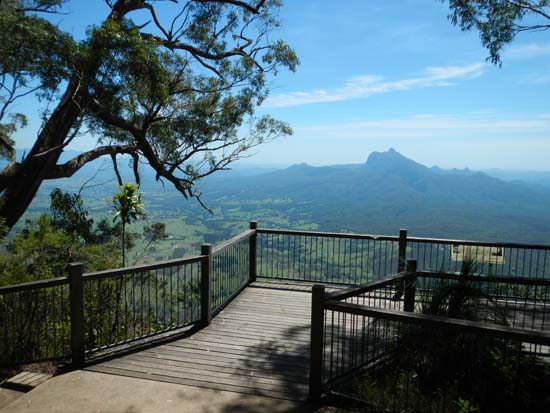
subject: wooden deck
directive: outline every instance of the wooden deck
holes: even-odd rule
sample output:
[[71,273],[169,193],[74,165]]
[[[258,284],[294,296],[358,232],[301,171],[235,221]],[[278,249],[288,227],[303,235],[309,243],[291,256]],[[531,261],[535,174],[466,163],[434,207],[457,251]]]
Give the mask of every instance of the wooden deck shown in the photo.
[[298,287],[291,289],[272,288],[267,284],[256,283],[246,289],[219,314],[212,321],[211,325],[186,338],[88,367],[87,370],[99,372],[241,393],[293,400],[305,400],[308,392],[308,383],[311,297],[310,288]]

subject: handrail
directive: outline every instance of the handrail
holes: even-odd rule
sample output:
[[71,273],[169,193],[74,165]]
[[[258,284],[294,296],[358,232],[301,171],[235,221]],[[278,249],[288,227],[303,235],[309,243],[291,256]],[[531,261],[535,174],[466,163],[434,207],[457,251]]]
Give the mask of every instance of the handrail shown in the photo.
[[213,247],[212,252],[214,255],[222,252],[233,245],[239,243],[239,242],[252,236],[256,233],[256,230],[252,229],[245,231],[228,240],[223,242],[217,246]]
[[[550,250],[550,245],[521,243],[463,240],[438,238],[416,237],[408,236],[406,241],[411,242],[434,243],[441,243],[455,245],[465,245],[491,247],[514,248],[521,248],[541,250]],[[326,237],[337,238],[360,239],[365,239],[385,241],[399,241],[399,236],[393,236],[370,234],[344,233],[328,232],[293,230],[259,228],[257,231],[260,234],[272,234]]]
[[[83,274],[83,280],[93,280],[114,277],[138,272],[142,272],[180,265],[189,264],[200,262],[207,258],[205,255],[195,255],[187,257],[161,261],[150,264],[145,264],[105,270],[87,273]],[[34,281],[12,285],[0,287],[0,294],[12,293],[32,289],[55,286],[69,283],[67,277],[58,277],[50,279]],[[257,230],[247,230],[213,248],[212,253],[215,254],[223,251],[233,245],[255,234]]]
[[393,321],[422,324],[432,327],[456,327],[470,332],[487,334],[494,337],[510,339],[544,345],[550,345],[550,333],[541,331],[521,329],[509,327],[493,325],[488,325],[473,321],[423,314],[412,313],[378,308],[356,304],[339,302],[334,300],[326,300],[322,307],[327,310],[362,316],[381,318],[386,320]]
[[207,258],[205,255],[197,255],[188,257],[169,260],[158,262],[151,264],[144,264],[133,266],[106,270],[83,274],[83,278],[86,280],[93,280],[125,275],[133,273],[142,272],[180,265],[189,264],[200,262]]
[[1,287],[0,288],[0,294],[14,293],[22,291],[56,286],[66,284],[68,284],[68,278],[64,277],[58,277],[54,278],[23,283]]
[[347,288],[347,289],[331,293],[325,293],[325,299],[330,300],[339,301],[381,288],[399,281],[403,280],[412,275],[415,275],[415,273],[407,272],[403,272],[392,276],[388,277],[381,280],[376,280],[360,286]]
[[364,234],[346,233],[326,232],[308,231],[292,230],[270,229],[261,229],[257,229],[258,234],[269,234],[290,235],[305,236],[320,237],[337,238],[360,239],[365,239],[381,241],[399,241],[399,236],[388,236],[382,235]]
[[520,248],[540,250],[550,250],[550,245],[504,242],[479,241],[467,240],[443,239],[436,238],[414,237],[407,237],[407,242],[416,242],[436,244],[465,245],[471,246],[490,247],[515,248]]
[[550,279],[541,278],[523,277],[499,276],[471,275],[467,276],[461,275],[457,272],[453,273],[446,272],[422,271],[418,271],[414,274],[421,277],[434,278],[439,278],[454,279],[460,276],[463,280],[470,281],[495,282],[510,284],[518,284],[534,286],[550,286]]

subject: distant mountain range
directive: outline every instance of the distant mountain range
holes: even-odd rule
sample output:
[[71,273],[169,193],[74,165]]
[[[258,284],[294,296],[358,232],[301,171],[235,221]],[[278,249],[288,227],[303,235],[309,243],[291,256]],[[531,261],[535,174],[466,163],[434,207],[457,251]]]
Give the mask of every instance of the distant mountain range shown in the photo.
[[[438,237],[550,243],[550,172],[547,181],[545,173],[524,174],[528,182],[520,181],[509,171],[476,172],[468,169],[448,170],[437,167],[426,167],[391,149],[386,152],[373,152],[364,164],[315,167],[300,163],[287,168],[243,166],[215,174],[200,185],[205,203],[218,212],[213,216],[204,213],[193,201],[187,203],[168,183],[164,188],[154,180],[154,174],[147,168],[143,168],[142,190],[146,204],[159,220],[169,212],[185,215],[186,222],[202,222],[213,233],[221,228],[220,221],[230,230],[237,222],[259,219],[261,225],[292,226],[309,222],[320,230],[396,234],[400,228],[408,228],[410,235]],[[84,192],[96,214],[109,210],[105,197],[117,191],[110,165],[106,164],[105,169],[97,174],[92,184],[110,181],[106,184],[88,189]],[[45,184],[30,212],[37,213],[47,207],[47,196],[52,187],[59,186],[66,190],[75,191],[100,168],[101,162],[96,162],[83,168],[72,180],[55,181]],[[131,169],[125,160],[119,166],[126,179],[132,179]],[[500,175],[500,179],[488,174]],[[217,226],[208,224],[217,221]]]
[[300,164],[286,169],[253,176],[212,180],[205,185],[205,200],[214,204],[218,202],[275,199],[288,199],[290,203],[280,204],[279,208],[290,208],[289,213],[310,214],[312,220],[325,230],[385,233],[395,234],[402,227],[408,228],[411,234],[427,236],[550,242],[550,191],[521,182],[506,182],[483,173],[466,170],[445,170],[436,167],[428,168],[390,149],[388,152],[373,152],[365,164],[316,167]]

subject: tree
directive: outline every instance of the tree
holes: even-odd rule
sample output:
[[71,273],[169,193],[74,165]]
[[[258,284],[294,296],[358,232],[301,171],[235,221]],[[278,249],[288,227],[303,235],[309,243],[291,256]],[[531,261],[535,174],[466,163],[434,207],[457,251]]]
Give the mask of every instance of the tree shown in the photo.
[[73,194],[65,192],[56,187],[50,194],[50,210],[52,215],[51,219],[53,227],[59,230],[72,235],[83,243],[91,243],[94,239],[94,235],[92,231],[93,221],[89,216],[88,212],[85,208],[80,194],[76,193]]
[[119,190],[112,199],[113,204],[115,211],[113,222],[120,221],[122,225],[121,250],[122,252],[122,267],[126,264],[125,256],[126,258],[126,225],[130,224],[134,221],[146,216],[141,198],[141,193],[138,192],[138,187],[130,183],[125,183],[123,186],[119,187]]
[[[117,171],[117,156],[124,154],[131,156],[137,185],[139,181],[138,165],[141,161],[155,170],[157,180],[170,182],[185,198],[196,198],[200,203],[200,193],[195,187],[196,181],[226,167],[252,147],[291,131],[288,125],[268,116],[254,117],[255,109],[267,96],[266,76],[284,68],[294,70],[298,61],[292,49],[281,40],[272,40],[272,31],[278,27],[277,12],[280,6],[280,0],[189,0],[185,1],[105,0],[110,13],[101,24],[89,28],[87,37],[79,42],[52,23],[52,16],[63,11],[65,0],[1,0],[0,5],[0,151],[10,162],[0,173],[0,214],[11,229],[27,208],[43,181],[70,177],[84,165],[100,157],[110,156],[120,185],[123,181]],[[42,116],[43,124],[37,132],[34,144],[24,159],[16,160],[14,148],[14,131],[26,125],[26,114],[16,112],[14,103],[32,93],[46,103]],[[90,141],[91,136],[99,145],[65,163],[58,162],[67,145],[80,139]]]
[[488,60],[495,64],[501,64],[501,49],[507,44],[513,41],[517,34],[526,31],[545,31],[550,29],[550,0],[448,0],[451,11],[449,18],[454,25],[458,25],[463,31],[474,29],[479,31],[482,44],[489,50]]

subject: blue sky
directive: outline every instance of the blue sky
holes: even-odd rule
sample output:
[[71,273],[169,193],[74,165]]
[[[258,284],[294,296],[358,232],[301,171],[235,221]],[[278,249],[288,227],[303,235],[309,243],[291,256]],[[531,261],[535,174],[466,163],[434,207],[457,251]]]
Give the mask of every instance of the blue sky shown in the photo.
[[302,63],[295,74],[285,74],[277,78],[263,110],[290,123],[295,131],[294,136],[263,147],[251,161],[258,162],[327,164],[364,162],[370,152],[386,150],[391,147],[422,163],[447,167],[535,169],[550,170],[550,105],[548,99],[550,88],[550,37],[544,32],[520,35],[503,53],[503,64],[500,69],[486,62],[487,51],[482,48],[477,33],[460,31],[447,20],[448,7],[436,0],[367,1],[363,0],[336,3],[324,1],[286,1],[282,11],[283,36],[296,50]]
[[[296,73],[283,73],[270,81],[271,95],[259,111],[290,123],[294,130],[294,135],[263,146],[245,162],[260,164],[288,164],[305,162],[314,165],[364,162],[370,152],[387,150],[391,147],[424,164],[451,167],[526,169],[550,170],[550,106],[548,99],[550,88],[550,36],[545,32],[522,34],[503,53],[503,66],[499,68],[486,62],[487,51],[482,48],[476,32],[462,32],[447,21],[448,7],[438,0],[401,0],[397,1],[357,0],[338,2],[323,0],[286,0],[281,11],[282,27],[278,35],[294,47],[301,61]],[[102,0],[69,2],[71,14],[62,17],[62,27],[79,36],[92,17],[102,17],[107,13]],[[29,147],[28,139],[20,139],[18,147]]]

